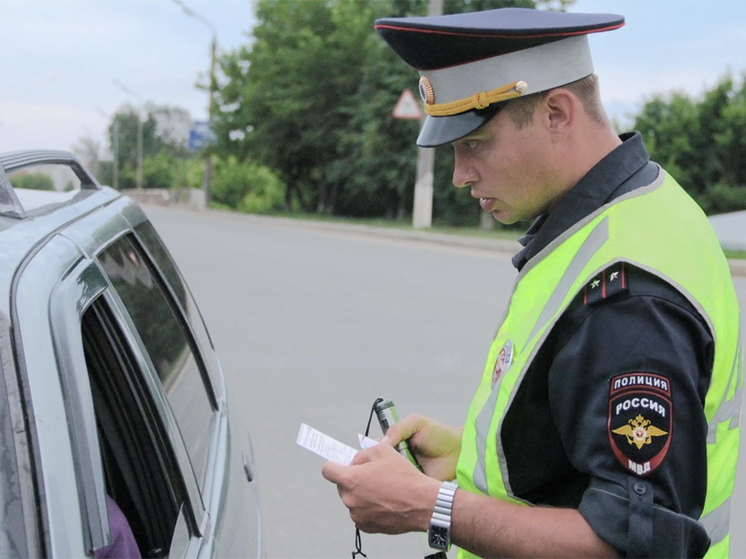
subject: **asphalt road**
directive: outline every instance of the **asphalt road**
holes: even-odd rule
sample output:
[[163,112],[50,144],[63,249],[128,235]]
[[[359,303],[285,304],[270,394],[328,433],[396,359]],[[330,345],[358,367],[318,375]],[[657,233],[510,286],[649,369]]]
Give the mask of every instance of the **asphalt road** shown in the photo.
[[[506,253],[319,228],[275,220],[215,212],[198,213],[150,206],[144,208],[175,257],[192,290],[206,320],[226,372],[233,430],[251,431],[263,509],[265,546],[268,558],[348,557],[354,548],[354,528],[335,490],[319,473],[324,460],[294,444],[302,421],[352,446],[365,428],[372,401],[379,396],[394,399],[401,416],[416,411],[455,425],[462,423],[482,370],[489,344],[507,303],[516,274]],[[418,536],[363,536],[363,548],[369,558],[421,556]],[[746,558],[746,533],[738,528],[746,517],[746,445],[742,446],[732,517],[732,556]],[[735,279],[742,308],[746,309],[746,278]]]

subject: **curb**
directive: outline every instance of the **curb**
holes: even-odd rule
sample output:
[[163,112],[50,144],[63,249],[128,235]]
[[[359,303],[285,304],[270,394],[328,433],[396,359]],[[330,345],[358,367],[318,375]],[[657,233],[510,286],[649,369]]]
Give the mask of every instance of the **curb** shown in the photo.
[[[298,228],[344,232],[375,236],[392,239],[410,240],[448,246],[485,250],[507,254],[512,256],[521,249],[521,245],[516,241],[501,239],[489,239],[408,229],[397,229],[347,223],[337,223],[240,213],[227,210],[207,209],[206,212],[239,219],[269,223]],[[746,277],[746,259],[728,259],[731,275],[737,277]]]
[[740,259],[729,259],[728,261],[730,268],[732,276],[746,277],[746,260]]
[[334,231],[381,237],[392,239],[410,240],[435,244],[458,247],[478,249],[506,253],[513,255],[523,247],[516,241],[501,239],[494,239],[430,232],[422,230],[404,229],[399,229],[347,223],[337,223],[250,214],[242,214],[225,210],[211,209],[207,212],[213,212],[225,216],[267,223],[271,223],[295,228]]

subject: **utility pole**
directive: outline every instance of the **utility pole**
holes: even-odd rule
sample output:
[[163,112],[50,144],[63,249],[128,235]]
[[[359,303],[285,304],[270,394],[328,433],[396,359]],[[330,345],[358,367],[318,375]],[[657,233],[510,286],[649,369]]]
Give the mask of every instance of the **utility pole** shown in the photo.
[[[433,182],[434,162],[435,149],[419,147],[418,150],[417,177],[415,185],[413,215],[413,227],[416,229],[431,228],[432,223]],[[443,14],[443,0],[429,0],[428,7],[428,16],[438,16]]]
[[[215,26],[208,20],[188,7],[180,0],[173,0],[173,2],[180,6],[185,14],[196,19],[209,28],[212,34],[211,47],[210,78],[209,91],[208,120],[212,123],[215,111],[215,94],[217,87],[215,73],[215,62],[217,46],[217,32]],[[211,189],[213,168],[212,155],[208,147],[205,155],[203,179],[203,189],[205,197],[205,205],[209,208],[211,197]]]
[[[211,44],[211,56],[210,79],[209,93],[208,116],[208,120],[212,126],[215,110],[215,94],[216,90],[215,67],[215,61],[217,45],[216,34],[213,27],[213,34]],[[211,197],[211,189],[213,168],[212,153],[208,147],[206,155],[203,179],[203,188],[205,195],[205,203],[206,207],[210,207]]]
[[137,157],[136,180],[136,188],[140,190],[143,186],[143,131],[142,118],[138,112],[137,145]]
[[114,129],[114,150],[113,159],[114,157],[113,166],[113,188],[118,191],[119,159],[119,122],[115,117],[113,125]]
[[101,108],[97,107],[99,113],[106,118],[112,120],[112,131],[113,135],[112,150],[113,163],[112,178],[112,187],[116,190],[118,190],[119,151],[119,122],[116,113],[112,116],[105,112]]

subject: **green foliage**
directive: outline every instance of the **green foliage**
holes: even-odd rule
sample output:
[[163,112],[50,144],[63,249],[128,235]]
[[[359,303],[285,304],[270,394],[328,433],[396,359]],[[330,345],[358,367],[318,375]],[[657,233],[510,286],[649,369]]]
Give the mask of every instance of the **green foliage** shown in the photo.
[[97,171],[94,176],[100,184],[104,185],[113,186],[113,161],[98,161],[98,167]]
[[746,209],[746,186],[735,186],[731,184],[721,183],[717,183],[705,191],[699,198],[700,204],[707,213],[712,214],[717,214],[738,211]]
[[41,173],[23,173],[9,178],[14,188],[18,188],[38,190],[45,190],[49,191],[54,190],[54,181],[49,175]]
[[740,87],[731,76],[725,76],[698,101],[679,92],[655,96],[645,104],[635,123],[635,128],[641,131],[652,158],[663,166],[697,201],[708,214],[746,209],[746,95],[746,80],[741,80]]
[[127,189],[132,189],[136,188],[136,166],[132,163],[127,162],[123,165],[120,163],[118,179],[118,186],[120,190]]
[[[191,120],[187,111],[178,107],[160,106],[147,104],[143,112],[142,122],[143,188],[169,188],[182,185],[185,181],[181,168],[181,163],[190,156],[186,149],[186,141]],[[137,109],[129,105],[125,105],[116,112],[108,129],[111,154],[118,158],[119,166],[119,188],[123,189],[136,187],[137,150],[140,114]],[[107,178],[113,181],[113,168],[110,175],[107,171]]]
[[[286,210],[297,204],[305,211],[361,217],[386,216],[404,218],[411,210],[417,158],[416,140],[419,123],[394,119],[391,113],[404,88],[417,89],[418,73],[398,58],[373,30],[374,19],[386,16],[425,15],[428,0],[330,0],[326,2],[259,0],[256,8],[257,20],[252,43],[223,56],[219,64],[225,77],[218,92],[219,111],[215,129],[219,139],[215,151],[222,157],[235,156],[239,162],[251,158],[274,170],[284,182]],[[439,152],[436,162],[435,206],[436,218],[448,223],[478,223],[479,209],[475,203],[449,185],[453,159],[449,147]],[[561,0],[538,2],[531,0],[445,0],[445,13],[480,10],[504,6],[547,6],[561,9],[568,2]]]
[[148,157],[143,160],[143,182],[145,188],[171,188],[178,186],[177,177],[178,166],[174,156],[169,153],[166,149],[162,149],[155,154]]
[[193,157],[191,158],[181,160],[181,167],[183,171],[183,186],[190,188],[203,188],[204,164],[204,159]]
[[[213,197],[216,203],[249,212],[300,211],[363,218],[407,219],[411,213],[418,149],[415,144],[420,122],[392,118],[392,110],[403,89],[417,90],[417,72],[401,61],[372,28],[376,17],[425,15],[429,0],[257,0],[252,42],[221,57],[219,62],[223,77],[218,80],[216,130],[218,142],[214,149]],[[678,91],[650,98],[637,116],[634,127],[641,131],[651,155],[686,188],[708,213],[746,209],[746,81],[727,76],[698,100]],[[146,105],[142,126],[144,187],[202,187],[203,159],[188,156],[184,148],[188,114],[179,108]],[[449,145],[435,149],[433,220],[438,225],[478,225],[482,212],[467,190],[452,187],[453,152]],[[119,145],[119,187],[135,187],[138,112],[127,105],[118,111],[109,129],[112,154]],[[511,6],[563,9],[573,0],[444,0],[444,13],[464,12]],[[110,185],[113,169],[102,164],[98,175]],[[93,148],[81,141],[80,151],[87,154]]]
[[214,170],[212,196],[214,201],[218,204],[250,213],[266,213],[282,209],[284,205],[284,186],[281,180],[271,171],[267,167],[248,161],[239,162],[236,157],[230,157],[226,160],[219,161]]

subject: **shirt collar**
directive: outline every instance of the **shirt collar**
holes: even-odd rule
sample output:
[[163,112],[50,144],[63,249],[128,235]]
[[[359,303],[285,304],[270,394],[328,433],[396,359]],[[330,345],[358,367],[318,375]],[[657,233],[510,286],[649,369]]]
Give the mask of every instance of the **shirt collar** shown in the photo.
[[649,162],[650,158],[639,131],[620,135],[622,143],[594,166],[562,199],[551,213],[540,215],[533,223],[524,236],[518,241],[525,247],[511,259],[514,265],[519,271],[532,258],[570,227],[619,195],[625,192],[624,185],[636,172]]

